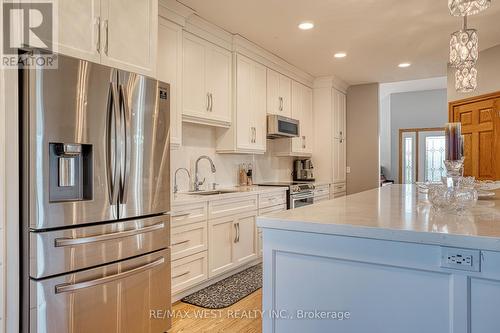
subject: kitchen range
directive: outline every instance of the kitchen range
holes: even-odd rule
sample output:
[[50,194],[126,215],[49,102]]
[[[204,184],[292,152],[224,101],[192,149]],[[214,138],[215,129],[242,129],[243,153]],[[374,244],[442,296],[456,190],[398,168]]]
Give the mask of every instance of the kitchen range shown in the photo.
[[45,70],[41,68],[20,69],[22,154],[22,238],[23,258],[21,272],[22,332],[117,332],[125,329],[130,332],[163,332],[170,328],[170,318],[152,320],[149,316],[151,309],[170,309],[170,256],[169,105],[169,85],[150,78],[97,64],[59,55],[58,70]]

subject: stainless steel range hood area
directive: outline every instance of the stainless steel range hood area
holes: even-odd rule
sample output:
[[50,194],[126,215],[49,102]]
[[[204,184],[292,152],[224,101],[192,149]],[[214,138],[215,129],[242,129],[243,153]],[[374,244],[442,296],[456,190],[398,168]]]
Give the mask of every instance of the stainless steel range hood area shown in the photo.
[[267,115],[267,138],[270,139],[285,138],[298,137],[300,134],[300,124],[299,120],[294,119],[278,115]]

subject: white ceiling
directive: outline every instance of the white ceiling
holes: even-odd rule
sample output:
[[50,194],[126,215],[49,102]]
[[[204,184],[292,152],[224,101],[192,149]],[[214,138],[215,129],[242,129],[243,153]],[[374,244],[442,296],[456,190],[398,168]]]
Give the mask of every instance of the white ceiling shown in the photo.
[[[336,75],[350,84],[356,84],[372,82],[390,82],[426,78],[446,75],[449,35],[460,27],[460,19],[449,15],[447,0],[178,0],[196,11],[202,17],[233,33],[238,33],[288,61],[292,64],[315,76]],[[479,41],[481,50],[500,44],[500,0],[493,0],[491,8],[475,16],[469,17],[469,26],[479,29]],[[302,31],[297,28],[298,23],[304,20],[314,21],[316,27],[308,31]],[[333,53],[343,50],[349,54],[345,59],[333,59]],[[401,69],[396,66],[402,62],[412,62],[412,67]]]

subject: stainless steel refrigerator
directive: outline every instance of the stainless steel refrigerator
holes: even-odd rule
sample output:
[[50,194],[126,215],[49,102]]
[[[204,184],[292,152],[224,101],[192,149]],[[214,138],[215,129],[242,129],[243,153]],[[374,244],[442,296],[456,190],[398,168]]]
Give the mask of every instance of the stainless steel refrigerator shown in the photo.
[[80,332],[165,332],[172,325],[168,316],[150,315],[157,310],[165,311],[171,308],[170,267],[170,231],[169,108],[169,85],[147,77],[60,55],[57,69],[19,69],[22,175],[21,179],[22,199],[21,215],[23,228],[21,240],[23,251],[21,274],[23,281],[21,292],[23,316],[21,322],[23,332],[51,333]]

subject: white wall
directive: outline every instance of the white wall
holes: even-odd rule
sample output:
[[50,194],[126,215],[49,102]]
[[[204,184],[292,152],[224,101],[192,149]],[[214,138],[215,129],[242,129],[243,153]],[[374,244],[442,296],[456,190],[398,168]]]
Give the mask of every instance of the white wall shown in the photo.
[[388,178],[399,182],[399,129],[412,128],[427,128],[442,127],[447,121],[448,116],[447,103],[447,89],[439,89],[433,90],[410,92],[391,94],[390,118],[391,148],[391,162],[392,168]]
[[[252,163],[254,175],[254,182],[273,181],[282,181],[291,179],[292,166],[293,159],[288,157],[274,157],[269,150],[272,149],[272,141],[268,139],[268,151],[265,155],[225,154],[216,154],[216,132],[215,128],[211,127],[187,123],[183,123],[183,146],[178,150],[171,151],[171,169],[173,174],[177,168],[184,167],[189,169],[191,173],[191,179],[194,179],[195,160],[202,155],[206,155],[213,159],[217,169],[215,175],[211,173],[210,166],[207,160],[200,161],[200,178],[206,177],[206,185],[211,185],[214,181],[222,186],[226,187],[238,185],[238,176],[239,164],[244,163]],[[179,191],[186,191],[188,187],[188,180],[184,173],[179,173],[178,179]]]
[[458,93],[455,88],[455,70],[452,68],[448,68],[448,101],[454,101],[490,93],[500,91],[500,44],[491,48],[484,50],[479,53],[479,57],[477,65],[478,75],[478,86],[475,92],[467,93]]
[[379,109],[380,153],[380,164],[383,168],[388,179],[392,179],[392,168],[391,151],[393,150],[391,141],[391,105],[390,100],[391,94],[405,92],[420,91],[440,89],[446,89],[447,85],[447,77],[438,77],[433,78],[385,83],[380,84],[379,91]]

